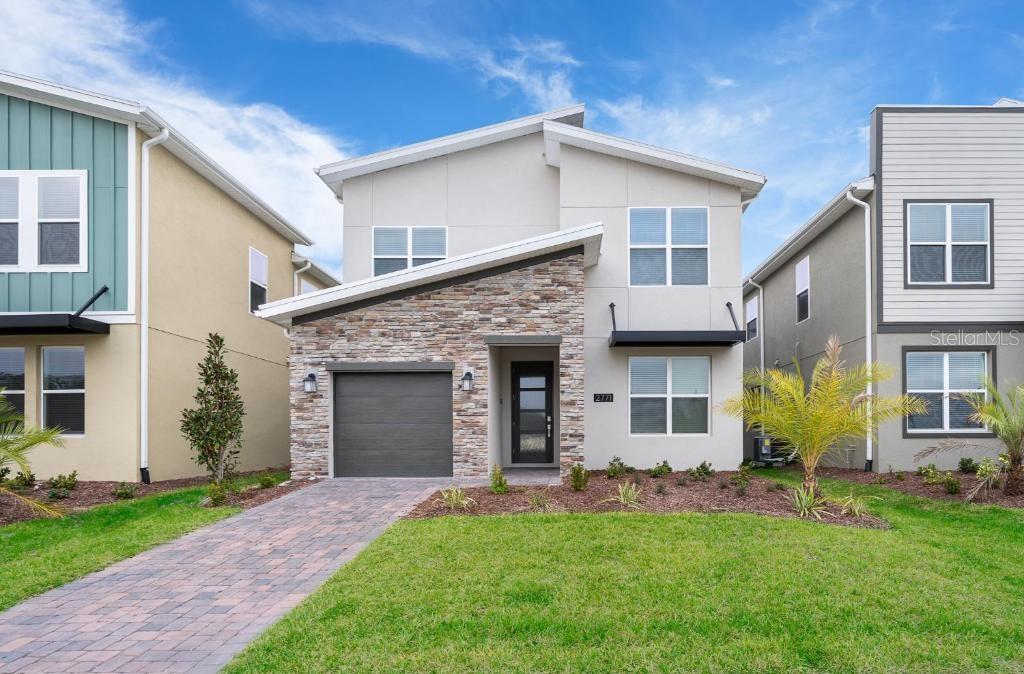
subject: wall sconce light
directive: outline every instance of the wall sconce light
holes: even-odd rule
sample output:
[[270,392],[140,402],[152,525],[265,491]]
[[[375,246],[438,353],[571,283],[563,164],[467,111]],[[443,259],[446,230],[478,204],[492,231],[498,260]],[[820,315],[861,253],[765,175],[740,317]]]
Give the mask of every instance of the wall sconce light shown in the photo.
[[474,388],[474,376],[472,371],[467,370],[461,379],[463,391],[472,391]]
[[303,381],[304,389],[305,393],[315,393],[317,390],[317,377],[315,372],[309,372]]

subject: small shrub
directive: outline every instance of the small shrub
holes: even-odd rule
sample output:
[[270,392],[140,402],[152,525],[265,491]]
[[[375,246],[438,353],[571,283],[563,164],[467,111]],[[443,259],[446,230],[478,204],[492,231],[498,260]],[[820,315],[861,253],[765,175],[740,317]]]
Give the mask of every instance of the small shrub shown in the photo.
[[632,481],[627,481],[618,485],[617,494],[614,496],[604,500],[601,502],[616,502],[628,508],[639,509],[643,508],[640,502],[641,489]]
[[70,495],[70,490],[66,488],[62,487],[51,487],[48,492],[48,496],[50,500],[62,500],[68,498]]
[[952,474],[952,472],[947,472],[944,477],[943,484],[948,494],[952,495],[959,494],[961,491],[962,485],[961,480]]
[[812,489],[806,489],[802,486],[792,490],[791,496],[793,505],[799,517],[803,518],[812,516],[819,520],[822,519],[822,514],[827,512],[825,500],[821,497]]
[[500,466],[495,465],[491,472],[491,478],[490,489],[492,493],[501,495],[508,493],[508,482]]
[[978,468],[978,464],[972,457],[964,457],[959,460],[958,469],[963,474],[973,474],[977,472]]
[[939,472],[934,463],[917,468],[916,473],[923,478],[923,483],[926,485],[934,485],[941,484],[943,480],[943,475]]
[[848,514],[858,518],[868,513],[867,502],[868,499],[881,500],[881,498],[876,496],[855,496],[852,491],[847,496],[834,501],[841,509],[841,514],[846,515]]
[[221,506],[226,503],[228,492],[228,487],[224,483],[212,482],[207,487],[207,496],[211,506]]
[[888,483],[889,479],[887,475],[881,474],[875,477],[872,481],[873,484],[883,485]]
[[633,472],[633,482],[638,485],[640,485],[644,483],[647,477],[645,473],[641,472]]
[[720,477],[717,482],[718,487],[723,490],[728,488],[730,484],[729,480],[724,477]]
[[19,471],[11,481],[13,487],[20,489],[29,489],[34,487],[36,482],[36,476],[30,471],[26,473]]
[[113,490],[112,495],[119,500],[127,500],[135,498],[137,490],[137,486],[133,483],[121,482]]
[[690,477],[699,481],[706,481],[715,474],[715,471],[709,463],[703,460],[698,466],[687,469],[687,473]]
[[677,478],[676,482],[677,486],[684,487],[688,484],[688,478],[684,475],[682,475]]
[[269,473],[265,473],[260,476],[259,481],[259,487],[263,489],[267,489],[276,486],[277,482],[275,476]]
[[451,511],[461,510],[466,511],[476,503],[475,500],[467,496],[462,488],[455,486],[441,490],[441,498],[434,501],[436,503],[442,503]]
[[648,471],[649,475],[654,478],[659,478],[669,474],[673,471],[666,459],[660,463],[656,465]]
[[570,469],[570,483],[573,490],[580,492],[584,491],[587,487],[589,480],[589,474],[583,465],[578,463],[572,465]]
[[740,465],[738,472],[731,476],[729,479],[732,484],[738,488],[742,487],[746,488],[750,483],[752,479],[752,475],[751,468],[747,465]]
[[548,496],[545,492],[535,492],[530,495],[529,501],[531,510],[540,513],[547,512],[550,507],[550,500]]
[[77,470],[67,475],[60,474],[50,478],[48,481],[48,486],[52,489],[59,489],[67,491],[74,490],[78,484]]
[[655,488],[655,493],[659,495],[666,495],[668,491],[666,486],[663,482],[657,484]]
[[1002,468],[1000,464],[993,460],[987,458],[982,460],[979,464],[976,472],[977,482],[973,488],[966,495],[964,500],[971,501],[975,501],[980,495],[987,499],[989,490],[995,488],[999,487]]
[[2,466],[4,467],[0,467],[0,484],[6,483],[7,478],[10,473],[10,468],[6,466]]
[[613,456],[606,469],[606,476],[610,479],[634,472],[634,469],[623,462],[621,458],[617,456]]
[[905,481],[906,476],[904,471],[897,471],[894,475],[895,479],[900,482]]
[[772,491],[783,491],[787,488],[785,484],[777,481],[772,481],[767,486],[767,491],[771,492]]
[[736,495],[742,497],[746,496],[748,488],[747,484],[740,484],[735,486],[735,491]]

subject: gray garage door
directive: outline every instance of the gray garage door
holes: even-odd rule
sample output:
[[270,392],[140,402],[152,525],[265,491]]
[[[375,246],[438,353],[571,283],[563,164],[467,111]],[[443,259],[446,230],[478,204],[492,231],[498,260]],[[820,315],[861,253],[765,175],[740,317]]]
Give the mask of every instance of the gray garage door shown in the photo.
[[452,376],[450,372],[348,372],[335,374],[334,441],[335,475],[353,477],[432,477],[452,475]]

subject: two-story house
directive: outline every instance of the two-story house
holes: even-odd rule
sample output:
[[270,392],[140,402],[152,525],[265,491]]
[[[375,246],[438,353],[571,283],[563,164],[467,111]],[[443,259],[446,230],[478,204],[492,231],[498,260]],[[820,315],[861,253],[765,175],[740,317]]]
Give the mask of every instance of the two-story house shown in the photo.
[[642,468],[666,460],[679,469],[706,461],[731,469],[741,460],[742,423],[718,412],[718,403],[740,391],[743,334],[737,318],[741,296],[740,225],[743,210],[766,183],[761,175],[688,155],[588,130],[581,105],[322,166],[317,173],[345,205],[343,285],[296,298],[268,303],[259,314],[291,329],[292,474],[355,476],[483,476],[492,466],[566,468],[575,462],[598,469],[615,456]]
[[191,405],[208,332],[225,336],[231,366],[237,370],[247,410],[241,468],[252,469],[288,463],[287,339],[282,330],[253,315],[260,304],[334,284],[330,276],[294,253],[294,245],[312,242],[156,114],[140,104],[17,75],[0,72],[0,386],[30,424],[64,428],[64,447],[38,447],[29,457],[39,478],[77,470],[81,479],[130,481],[174,478],[201,473],[179,431],[181,410]]
[[[796,358],[809,373],[830,335],[839,336],[849,362],[880,361],[896,374],[876,387],[879,395],[910,393],[926,401],[928,412],[879,427],[877,438],[850,445],[839,462],[872,470],[905,469],[918,465],[914,455],[948,437],[990,445],[988,430],[973,421],[962,392],[982,391],[985,378],[996,380],[1000,389],[1024,382],[1019,309],[1024,298],[1024,213],[1021,197],[1024,180],[1024,148],[1016,140],[1024,128],[1024,104],[1004,99],[991,106],[878,106],[871,115],[870,177],[846,186],[751,273],[744,286],[746,327],[745,366],[789,367]],[[940,452],[926,460],[952,468],[962,452]]]

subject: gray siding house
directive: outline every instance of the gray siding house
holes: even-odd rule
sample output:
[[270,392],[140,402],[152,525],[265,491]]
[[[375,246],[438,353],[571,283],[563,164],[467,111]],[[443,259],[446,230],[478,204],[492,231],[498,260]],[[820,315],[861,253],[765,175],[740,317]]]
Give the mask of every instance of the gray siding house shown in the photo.
[[740,237],[741,212],[765,185],[763,175],[586,129],[581,105],[322,166],[318,175],[345,205],[343,285],[263,306],[259,314],[290,329],[292,384],[292,464],[296,475],[486,475],[491,467],[602,467],[615,455],[645,468],[664,460],[681,469],[705,461],[730,469],[741,460],[742,423],[719,413],[718,404],[739,391],[742,360]]
[[[848,361],[877,360],[891,366],[896,376],[878,386],[878,394],[912,393],[928,402],[928,413],[880,427],[877,440],[851,445],[837,461],[881,471],[916,467],[915,454],[947,437],[977,440],[978,447],[994,447],[987,430],[970,421],[967,406],[957,393],[980,390],[986,377],[993,378],[1001,389],[1024,381],[1024,363],[1020,335],[1024,287],[1024,147],[1018,141],[1024,129],[1024,104],[1004,99],[991,106],[878,106],[871,116],[871,176],[847,186],[753,271],[744,283],[744,318],[748,326],[743,365],[791,367],[795,358],[806,372],[820,356],[829,335],[839,335]],[[961,454],[946,451],[927,460],[952,468]]]

